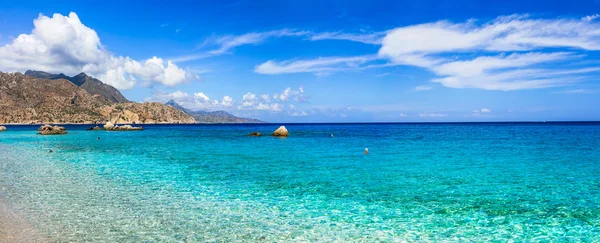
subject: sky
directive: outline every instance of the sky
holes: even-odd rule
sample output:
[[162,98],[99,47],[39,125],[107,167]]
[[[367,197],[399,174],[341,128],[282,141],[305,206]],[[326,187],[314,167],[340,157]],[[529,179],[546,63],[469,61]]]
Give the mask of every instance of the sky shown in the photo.
[[118,88],[128,99],[138,102],[176,100],[180,105],[193,110],[224,110],[239,116],[256,118],[271,122],[456,122],[507,121],[579,121],[600,120],[600,1],[427,1],[238,1],[63,1],[6,1],[0,9],[0,72],[23,72],[30,69],[72,75],[84,72]]

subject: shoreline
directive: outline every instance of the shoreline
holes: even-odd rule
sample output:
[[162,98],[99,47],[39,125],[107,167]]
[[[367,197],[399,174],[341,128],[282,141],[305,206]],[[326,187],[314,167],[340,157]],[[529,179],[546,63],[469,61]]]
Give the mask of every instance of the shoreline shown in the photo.
[[38,243],[47,242],[51,242],[51,240],[44,236],[24,218],[16,212],[11,208],[9,203],[0,195],[0,243],[9,242],[24,242],[22,243],[31,242]]
[[[49,124],[52,125],[79,125],[100,126],[106,124],[104,123],[7,123],[3,124],[0,124],[0,126],[40,126]],[[271,123],[119,123],[116,125],[196,125],[201,124],[208,125],[213,124],[217,125],[224,124],[230,125],[231,124],[273,124]]]
[[[409,125],[435,125],[444,124],[459,125],[463,124],[467,125],[488,124],[532,124],[595,124],[600,123],[600,120],[567,121],[562,121],[558,120],[556,121],[488,121],[466,122],[461,122],[451,121],[445,122],[441,121],[437,122],[409,122],[411,121],[403,122],[309,122],[305,123],[285,122],[275,123],[271,122],[257,123],[119,123],[116,125],[272,125],[276,124],[285,125],[388,125],[400,124]],[[77,125],[100,126],[106,123],[29,123],[0,123],[0,126],[40,126],[49,124],[62,126],[67,125]]]

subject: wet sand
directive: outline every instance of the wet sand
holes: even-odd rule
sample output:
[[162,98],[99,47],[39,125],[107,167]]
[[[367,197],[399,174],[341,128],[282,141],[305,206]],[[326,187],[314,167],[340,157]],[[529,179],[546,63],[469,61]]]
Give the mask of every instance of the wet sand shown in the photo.
[[23,218],[12,210],[7,202],[0,196],[0,243],[22,243],[30,242],[34,243],[45,242],[51,242],[50,240],[43,236],[30,224]]

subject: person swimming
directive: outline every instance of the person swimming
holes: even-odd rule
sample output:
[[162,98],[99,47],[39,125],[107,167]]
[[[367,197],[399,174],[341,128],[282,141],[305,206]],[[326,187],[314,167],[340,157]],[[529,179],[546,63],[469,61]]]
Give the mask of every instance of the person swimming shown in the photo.
[[97,140],[100,140],[100,137],[98,137]]
[[368,148],[365,148],[364,152],[365,156],[367,154],[369,154]]

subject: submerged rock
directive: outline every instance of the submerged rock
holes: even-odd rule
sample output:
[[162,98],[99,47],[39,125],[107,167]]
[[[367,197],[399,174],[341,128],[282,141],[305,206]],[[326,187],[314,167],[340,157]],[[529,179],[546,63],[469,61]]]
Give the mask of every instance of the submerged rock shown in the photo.
[[259,132],[254,132],[248,135],[249,136],[261,136],[263,135]]
[[8,129],[4,126],[0,126],[0,132],[5,131]]
[[56,135],[65,134],[67,133],[65,127],[46,125],[42,125],[38,130],[38,134],[43,135]]
[[271,136],[284,137],[290,136],[289,135],[288,130],[284,127],[286,126],[281,126],[271,134]]

